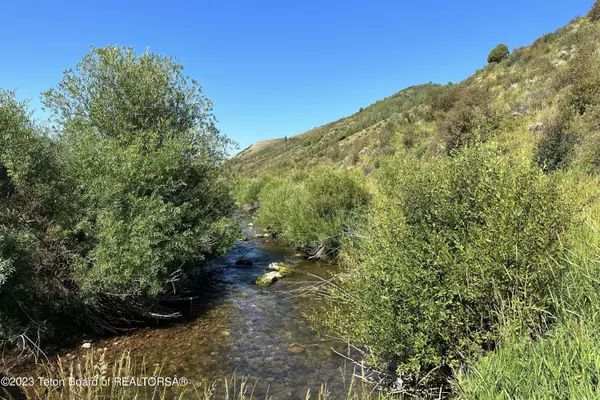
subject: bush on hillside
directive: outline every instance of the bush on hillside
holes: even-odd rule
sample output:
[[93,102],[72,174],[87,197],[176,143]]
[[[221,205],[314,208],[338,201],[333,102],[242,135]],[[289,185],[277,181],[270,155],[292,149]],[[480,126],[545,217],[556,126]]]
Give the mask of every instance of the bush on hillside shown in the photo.
[[550,289],[555,285],[558,271],[550,266],[560,252],[559,236],[569,224],[571,212],[553,178],[526,162],[500,155],[479,146],[459,153],[454,156],[427,162],[405,154],[387,162],[378,172],[379,192],[367,226],[356,246],[344,258],[351,265],[348,275],[341,280],[343,290],[333,292],[335,305],[326,324],[329,328],[365,346],[371,351],[371,361],[383,369],[393,364],[407,384],[442,384],[453,369],[493,347],[498,337],[499,323],[498,310],[508,302],[526,327],[535,327],[550,305]]
[[507,46],[503,44],[500,44],[494,48],[489,54],[487,59],[488,63],[498,63],[505,59],[509,56],[509,50]]
[[440,114],[437,121],[438,130],[442,139],[449,154],[458,149],[486,141],[498,126],[498,116],[496,111],[493,106],[493,98],[487,87],[470,86],[460,90],[456,101],[453,106],[448,112]]
[[600,1],[596,0],[588,14],[589,19],[594,22],[596,22],[600,20]]
[[576,141],[574,133],[570,131],[571,116],[568,110],[563,110],[555,115],[545,122],[541,133],[541,137],[537,143],[534,152],[534,157],[539,166],[546,171],[553,171],[566,167],[571,163]]
[[454,105],[458,99],[460,85],[450,83],[450,84],[443,86],[435,86],[427,91],[425,100],[426,104],[429,104],[434,115],[439,112],[448,112]]
[[588,107],[585,115],[580,117],[575,117],[571,125],[570,131],[577,133],[577,142],[572,153],[573,165],[595,176],[600,176],[600,104],[595,104]]

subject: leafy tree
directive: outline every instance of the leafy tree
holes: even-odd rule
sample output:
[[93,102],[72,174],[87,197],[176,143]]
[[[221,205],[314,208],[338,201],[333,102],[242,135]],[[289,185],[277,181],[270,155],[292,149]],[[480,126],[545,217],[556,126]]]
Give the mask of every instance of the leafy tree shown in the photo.
[[498,63],[509,56],[509,50],[507,46],[503,44],[500,44],[497,46],[489,53],[488,58],[488,63]]
[[110,46],[103,48],[93,48],[74,69],[67,70],[57,87],[47,91],[43,96],[44,105],[54,113],[55,119],[63,127],[69,122],[77,122],[93,127],[99,135],[112,138],[127,137],[142,132],[160,132],[161,136],[176,132],[212,134],[212,139],[222,141],[223,137],[216,134],[215,119],[212,113],[212,103],[203,93],[202,88],[197,81],[188,77],[183,74],[183,66],[171,58],[151,53],[147,50],[139,57],[132,48]]
[[228,140],[216,130],[210,104],[197,83],[183,75],[181,66],[171,59],[146,52],[138,57],[132,49],[110,46],[90,51],[76,67],[76,72],[68,70],[58,86],[45,93],[45,104],[56,113],[61,131],[61,143],[64,172],[74,183],[82,206],[74,232],[82,239],[78,244],[75,278],[85,293],[94,294],[112,293],[132,295],[153,295],[162,291],[170,278],[190,266],[192,261],[223,252],[228,249],[235,237],[237,228],[230,216],[234,209],[232,188],[226,180],[225,157]]

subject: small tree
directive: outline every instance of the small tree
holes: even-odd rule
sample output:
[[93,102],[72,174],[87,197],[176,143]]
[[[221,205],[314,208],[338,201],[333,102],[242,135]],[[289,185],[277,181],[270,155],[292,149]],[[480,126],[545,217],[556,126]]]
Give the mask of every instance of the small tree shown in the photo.
[[500,44],[497,46],[489,53],[488,58],[488,63],[498,63],[502,61],[503,59],[507,58],[509,54],[509,50],[507,46],[503,44]]
[[593,5],[591,9],[588,14],[589,19],[594,22],[600,20],[600,0],[597,0]]

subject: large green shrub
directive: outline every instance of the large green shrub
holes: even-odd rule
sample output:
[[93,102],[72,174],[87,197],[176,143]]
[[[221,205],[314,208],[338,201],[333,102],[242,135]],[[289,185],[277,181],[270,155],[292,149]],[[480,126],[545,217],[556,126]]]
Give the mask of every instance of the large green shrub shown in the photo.
[[353,222],[361,217],[370,197],[365,185],[364,178],[359,172],[338,170],[328,167],[314,169],[303,181],[295,183],[285,179],[274,180],[266,184],[259,197],[260,209],[258,216],[259,223],[270,229],[288,244],[305,250],[315,257],[336,257],[344,237],[348,235]]
[[[559,283],[553,287],[553,317],[556,321],[551,330],[543,335],[533,336],[518,330],[506,329],[506,334],[496,350],[467,368],[460,370],[456,382],[457,395],[465,399],[502,399],[549,398],[588,399],[597,398],[600,390],[600,349],[597,344],[600,337],[598,329],[600,305],[600,268],[598,228],[600,224],[598,213],[600,205],[597,201],[590,207],[586,207],[579,224],[575,225],[565,240],[573,245],[573,249],[556,261],[564,272],[557,278]],[[598,187],[586,179],[579,183],[567,180],[578,202],[597,194]],[[585,195],[575,188],[583,183],[590,194]]]
[[494,48],[489,54],[487,59],[488,63],[498,63],[507,58],[508,58],[509,54],[509,50],[507,46],[503,44],[500,44]]
[[212,158],[201,153],[188,153],[189,145],[187,140],[176,137],[161,140],[161,146],[152,145],[159,138],[148,134],[125,147],[116,140],[99,137],[92,132],[77,130],[63,134],[63,143],[65,147],[66,171],[77,183],[84,210],[76,227],[77,234],[85,238],[78,252],[80,256],[76,277],[82,288],[92,293],[155,294],[164,289],[167,279],[181,267],[192,266],[190,262],[224,252],[231,245],[236,233],[235,223],[228,217],[234,210],[230,184],[224,181]]
[[414,384],[442,383],[454,367],[481,354],[484,349],[493,347],[498,335],[498,312],[502,304],[509,304],[525,326],[534,327],[550,302],[550,288],[554,285],[557,271],[548,267],[560,251],[559,236],[569,223],[570,213],[554,181],[528,162],[497,154],[479,146],[449,157],[429,162],[404,154],[384,164],[378,173],[379,191],[370,220],[357,245],[345,258],[351,267],[348,275],[341,282],[343,289],[336,293],[342,303],[336,303],[327,326],[364,345],[371,353],[373,362],[383,368],[394,362],[405,381]]
[[59,134],[49,137],[31,122],[25,105],[15,101],[12,93],[0,92],[0,341],[9,338],[11,334],[27,333],[30,326],[45,339],[60,318],[60,329],[77,323],[100,330],[114,328],[113,323],[125,323],[128,317],[149,316],[143,303],[146,299],[172,287],[177,279],[184,280],[196,261],[224,252],[231,246],[239,228],[231,217],[235,207],[232,185],[225,163],[229,141],[215,128],[210,102],[195,81],[183,75],[181,66],[171,59],[147,52],[137,57],[132,49],[111,46],[91,51],[74,70],[67,71],[58,86],[45,94],[44,102],[54,113]]
[[15,100],[13,92],[0,91],[0,342],[13,340],[20,334],[45,337],[50,333],[46,331],[46,323],[55,317],[55,312],[70,308],[65,295],[71,282],[69,272],[69,252],[65,250],[69,240],[65,228],[71,221],[73,199],[71,186],[61,176],[55,145],[30,120],[26,105]]
[[108,292],[119,295],[154,295],[167,287],[167,280],[192,262],[225,251],[231,244],[236,233],[235,224],[230,217],[234,209],[233,188],[226,180],[224,165],[228,141],[215,127],[210,103],[197,82],[182,73],[182,67],[171,59],[147,52],[138,57],[132,49],[111,46],[93,50],[72,70],[67,71],[58,86],[45,94],[45,103],[55,114],[62,132],[60,144],[64,172],[76,185],[76,193],[80,207],[73,231],[79,239],[76,246],[76,281],[85,293],[100,294]]
[[447,112],[439,114],[437,124],[441,138],[445,144],[446,150],[449,154],[457,149],[483,142],[489,139],[494,131],[498,126],[498,119],[497,111],[493,105],[493,97],[488,88],[486,87],[473,86],[464,88],[456,94],[457,98],[453,103],[452,107]]

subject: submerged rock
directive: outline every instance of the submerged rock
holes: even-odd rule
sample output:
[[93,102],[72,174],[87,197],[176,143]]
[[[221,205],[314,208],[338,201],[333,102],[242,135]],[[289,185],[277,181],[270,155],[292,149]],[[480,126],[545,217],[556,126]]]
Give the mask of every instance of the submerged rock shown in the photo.
[[236,266],[252,266],[253,264],[253,262],[251,260],[240,258],[235,263]]
[[274,283],[280,278],[282,277],[281,273],[277,271],[271,271],[265,273],[257,278],[256,283],[259,286],[268,286]]
[[303,347],[298,345],[295,345],[289,348],[289,350],[290,352],[298,354],[299,353],[303,353],[307,350]]

